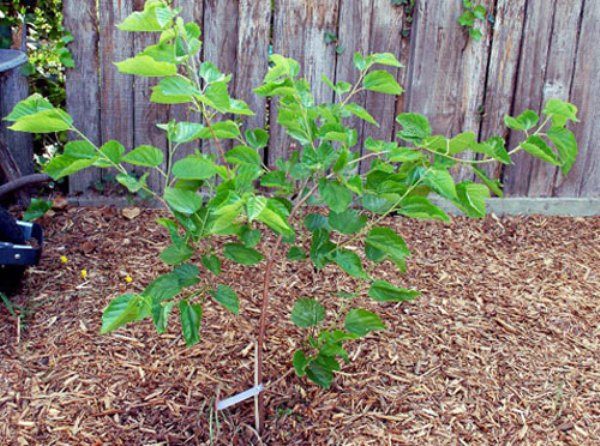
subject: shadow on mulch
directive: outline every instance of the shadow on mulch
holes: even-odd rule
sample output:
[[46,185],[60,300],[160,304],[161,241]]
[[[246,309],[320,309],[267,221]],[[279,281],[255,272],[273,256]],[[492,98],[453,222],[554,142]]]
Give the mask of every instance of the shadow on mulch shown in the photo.
[[[276,288],[271,309],[266,375],[270,378],[266,444],[283,445],[566,444],[593,445],[600,439],[600,218],[570,219],[536,217],[498,219],[493,216],[474,222],[459,217],[450,225],[401,219],[388,220],[406,239],[414,254],[403,277],[390,264],[376,271],[380,278],[425,292],[415,303],[377,305],[360,296],[355,303],[333,297],[338,290],[352,291],[355,283],[332,266],[317,274],[308,264],[282,261],[276,271]],[[235,288],[242,298],[242,315],[234,318],[209,303],[205,309],[201,345],[186,350],[175,322],[166,335],[158,336],[148,321],[107,336],[99,336],[101,310],[116,293],[142,289],[163,267],[156,256],[167,242],[164,232],[154,221],[158,213],[149,210],[130,221],[114,209],[67,209],[46,220],[47,246],[41,265],[29,272],[22,294],[13,299],[29,311],[20,325],[3,307],[0,311],[0,444],[23,445],[79,445],[208,444],[212,436],[216,444],[246,445],[259,443],[252,432],[253,410],[250,402],[233,407],[220,417],[218,426],[209,426],[215,396],[232,394],[252,386],[254,328],[256,324],[260,270],[226,263],[218,280]],[[291,373],[291,356],[301,335],[287,316],[296,297],[318,297],[327,305],[329,322],[341,317],[350,305],[366,305],[382,313],[389,329],[350,347],[352,362],[344,367],[329,391],[322,391]],[[123,279],[128,273],[135,280],[128,286]],[[87,280],[81,279],[80,270],[88,270]],[[58,259],[63,255],[70,259],[65,266]]]

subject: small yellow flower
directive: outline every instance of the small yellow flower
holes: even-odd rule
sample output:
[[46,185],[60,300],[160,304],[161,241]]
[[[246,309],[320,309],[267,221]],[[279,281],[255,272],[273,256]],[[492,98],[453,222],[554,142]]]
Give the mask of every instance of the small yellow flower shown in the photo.
[[63,265],[64,264],[68,263],[68,258],[64,255],[60,257],[60,261]]
[[128,274],[125,278],[125,281],[127,284],[131,284],[133,282],[133,278]]
[[88,273],[86,269],[82,269],[80,273],[81,277],[83,280],[87,279]]

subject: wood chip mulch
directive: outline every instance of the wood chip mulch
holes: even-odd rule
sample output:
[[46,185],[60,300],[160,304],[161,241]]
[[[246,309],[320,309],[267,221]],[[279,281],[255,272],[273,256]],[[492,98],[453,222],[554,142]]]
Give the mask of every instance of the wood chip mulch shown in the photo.
[[[354,283],[332,266],[317,274],[308,263],[281,262],[277,267],[266,357],[268,423],[262,445],[600,445],[600,218],[578,219],[536,217],[499,219],[492,216],[478,221],[456,218],[451,225],[392,218],[386,221],[405,237],[414,253],[404,276],[388,264],[378,270],[378,275],[399,285],[422,290],[424,296],[412,303],[376,305],[363,296],[352,302],[335,297],[337,291],[352,291]],[[29,271],[23,291],[13,299],[23,316],[20,321],[0,306],[0,445],[98,445],[261,444],[253,430],[253,406],[251,400],[214,415],[214,399],[241,391],[253,385],[254,330],[258,317],[260,268],[242,268],[227,262],[218,280],[234,287],[243,299],[241,316],[230,316],[210,302],[205,307],[201,344],[185,349],[176,320],[167,334],[159,337],[148,320],[106,336],[98,335],[102,309],[117,293],[140,290],[163,268],[156,255],[168,243],[163,230],[154,222],[159,212],[146,210],[127,219],[120,210],[67,208],[44,220],[48,242],[41,265]],[[331,389],[325,392],[290,373],[291,357],[301,335],[288,318],[294,299],[305,296],[320,298],[327,305],[329,322],[342,317],[351,305],[369,306],[382,313],[389,329],[350,346],[351,363],[344,366]]]

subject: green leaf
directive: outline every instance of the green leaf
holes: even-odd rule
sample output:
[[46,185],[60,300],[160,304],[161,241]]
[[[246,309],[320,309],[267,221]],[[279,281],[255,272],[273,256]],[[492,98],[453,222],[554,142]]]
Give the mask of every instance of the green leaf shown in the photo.
[[181,326],[185,341],[188,347],[195,345],[200,341],[200,335],[199,333],[201,325],[202,315],[202,306],[198,304],[191,304],[186,300],[182,300],[179,304]]
[[403,140],[415,143],[418,143],[432,134],[432,130],[428,120],[425,116],[417,113],[404,113],[396,116],[396,121],[402,126],[402,130],[397,133],[397,137]]
[[493,180],[487,176],[485,172],[478,168],[472,165],[472,168],[477,177],[481,179],[481,180],[495,195],[499,197],[503,197],[502,185],[499,180]]
[[44,216],[52,207],[52,202],[50,201],[38,198],[32,198],[30,204],[26,210],[23,215],[23,220],[29,222],[33,221]]
[[319,355],[316,359],[311,360],[309,364],[306,368],[306,374],[309,379],[321,387],[327,389],[330,387],[333,380],[333,372],[340,369],[339,364],[334,358],[323,355]]
[[213,161],[205,157],[194,155],[190,155],[176,162],[173,166],[172,173],[176,178],[184,180],[205,180],[213,177],[217,173],[217,169]]
[[536,135],[531,135],[525,142],[520,145],[526,152],[535,157],[555,165],[559,165],[561,164],[558,160],[555,154],[542,138]]
[[107,168],[120,163],[125,150],[124,146],[117,141],[112,140],[105,143],[100,149],[100,155],[93,165],[97,167]]
[[124,294],[112,300],[104,310],[102,320],[101,334],[105,334],[115,330],[130,322],[137,321],[146,316],[146,312],[143,311],[144,302],[140,295],[134,294]]
[[327,217],[320,214],[313,213],[307,215],[304,219],[304,224],[307,229],[311,232],[321,229],[330,229]]
[[167,187],[164,192],[164,199],[173,210],[188,215],[194,214],[196,212],[202,207],[202,198],[193,191]]
[[260,242],[261,238],[261,231],[257,229],[251,229],[247,226],[244,226],[243,231],[238,235],[243,242],[246,247],[252,248],[256,246]]
[[363,80],[363,87],[364,89],[381,93],[393,95],[401,95],[404,90],[397,82],[392,74],[384,70],[376,70],[368,73]]
[[306,254],[303,249],[297,246],[292,246],[289,250],[287,255],[287,259],[289,260],[296,261],[302,261],[306,259],[307,258]]
[[294,353],[293,360],[293,366],[298,377],[302,377],[306,374],[305,370],[308,365],[310,361],[305,355],[305,354],[302,350],[298,350]]
[[223,251],[226,258],[240,264],[248,266],[255,265],[261,262],[265,257],[259,252],[251,248],[249,248],[241,244],[230,243],[225,245]]
[[160,255],[160,259],[167,265],[177,265],[182,263],[190,259],[194,253],[194,250],[184,243],[175,243],[177,244],[172,244],[165,248]]
[[4,118],[6,121],[15,122],[22,118],[36,114],[42,111],[52,110],[56,108],[40,94],[36,93],[17,103],[9,115]]
[[274,199],[267,199],[267,205],[259,215],[258,214],[257,220],[265,224],[274,231],[285,236],[293,236],[294,231],[288,221],[289,215],[289,211],[288,211],[277,204],[278,202]]
[[79,159],[66,155],[59,155],[51,159],[44,167],[44,172],[55,180],[58,180],[72,174],[82,170],[94,164],[94,160],[86,159]]
[[338,249],[332,253],[332,257],[333,261],[343,270],[351,276],[362,279],[367,279],[368,277],[363,268],[362,263],[359,256],[355,253],[349,250],[345,249]]
[[207,269],[217,276],[221,274],[221,262],[217,256],[210,254],[206,254],[208,255],[203,255],[201,260],[206,269]]
[[349,235],[357,233],[362,229],[363,229],[367,222],[367,217],[359,212],[348,208],[347,210],[341,213],[330,212],[328,220],[330,227],[343,234]]
[[454,181],[450,173],[444,169],[428,169],[423,179],[423,183],[445,198],[452,199],[456,199],[456,190]]
[[438,220],[446,222],[450,222],[450,217],[441,209],[430,202],[427,198],[419,196],[411,196],[403,200],[397,210],[399,214],[412,218]]
[[511,164],[511,159],[505,147],[506,142],[503,137],[496,136],[490,138],[486,141],[475,145],[472,149],[473,151],[484,154],[502,163],[507,165]]
[[554,127],[548,130],[547,135],[548,137],[556,147],[561,165],[562,174],[567,175],[576,161],[578,150],[577,141],[574,134],[568,129],[560,127]]
[[69,130],[72,128],[73,120],[71,116],[65,112],[59,109],[49,109],[40,111],[34,114],[27,115],[19,118],[14,123],[9,129],[14,131],[21,132],[40,134],[60,132]]
[[378,280],[373,282],[369,290],[368,294],[373,300],[381,302],[397,302],[412,301],[422,294],[418,291],[395,287],[387,281]]
[[170,8],[161,0],[150,0],[146,2],[143,12],[135,12],[128,16],[122,23],[116,26],[122,31],[135,32],[159,32],[163,31],[170,26],[176,15],[175,11]]
[[369,123],[379,127],[379,125],[375,119],[368,113],[368,111],[359,105],[354,103],[349,103],[343,108],[346,110],[361,119]]
[[314,299],[306,298],[302,298],[297,300],[292,310],[291,319],[295,325],[302,328],[306,328],[318,325],[325,317],[325,308],[318,302]]
[[155,147],[147,145],[142,145],[125,154],[122,158],[122,161],[134,165],[148,167],[158,167],[164,162],[164,155],[162,151]]
[[167,329],[168,319],[170,314],[172,310],[175,305],[175,302],[167,302],[163,303],[154,303],[152,306],[152,318],[157,331],[157,333],[161,334],[165,333]]
[[352,202],[353,196],[352,192],[346,187],[337,181],[322,179],[319,182],[319,192],[322,198],[332,211],[339,213],[344,212]]
[[233,314],[238,315],[239,313],[239,299],[237,295],[234,290],[229,287],[225,285],[218,285],[217,289],[210,292],[213,298],[222,305]]
[[251,222],[259,216],[263,212],[266,207],[268,202],[266,198],[261,196],[251,196],[248,200],[246,204],[246,210],[249,222]]
[[511,129],[521,131],[525,131],[529,130],[537,125],[539,121],[539,115],[532,110],[526,110],[518,116],[514,118],[509,116],[504,116],[504,121],[506,126]]
[[461,208],[468,217],[479,218],[485,217],[486,213],[486,201],[490,196],[490,192],[487,186],[481,184],[469,182],[464,182],[457,185],[457,194],[460,204],[462,204]]
[[152,88],[153,92],[150,100],[155,103],[172,105],[175,104],[184,104],[193,102],[194,96],[201,94],[199,92],[191,81],[181,76],[173,76],[162,79],[157,85]]
[[553,127],[562,127],[566,125],[568,121],[578,122],[577,114],[578,110],[576,106],[572,104],[558,99],[554,98],[547,101],[544,108],[543,113],[552,118]]
[[269,139],[269,133],[261,128],[256,128],[258,129],[248,130],[245,132],[246,140],[250,146],[256,150],[259,150],[267,146]]
[[149,56],[141,55],[136,56],[125,60],[121,62],[115,63],[118,69],[121,73],[145,77],[158,77],[175,76],[177,73],[177,66],[174,64],[166,62],[159,62]]
[[254,149],[250,147],[246,146],[239,145],[228,151],[225,155],[226,161],[232,164],[249,164],[253,165],[260,166],[262,162],[262,159],[259,153]]
[[369,311],[362,309],[351,309],[348,313],[345,319],[345,329],[349,332],[358,336],[362,337],[373,331],[382,330],[386,328],[378,315]]
[[374,227],[369,233],[366,239],[366,247],[377,250],[387,256],[398,265],[402,266],[406,257],[410,256],[410,252],[403,238],[398,235],[394,230],[386,227]]
[[132,193],[136,193],[140,191],[144,187],[146,183],[146,179],[148,175],[147,173],[140,178],[139,179],[131,175],[121,173],[116,176],[117,183],[118,182],[125,187]]
[[367,56],[367,61],[370,65],[373,64],[378,64],[382,65],[395,67],[402,68],[403,66],[397,59],[395,55],[391,53],[375,53]]

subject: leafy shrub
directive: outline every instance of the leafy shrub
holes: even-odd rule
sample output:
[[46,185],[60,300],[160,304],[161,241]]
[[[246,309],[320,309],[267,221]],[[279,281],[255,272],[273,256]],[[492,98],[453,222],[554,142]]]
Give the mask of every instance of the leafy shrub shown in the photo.
[[[566,125],[578,119],[576,106],[556,99],[547,102],[542,119],[530,109],[515,117],[506,117],[506,126],[523,134],[523,142],[509,151],[503,138],[495,137],[479,142],[472,131],[450,137],[433,134],[428,118],[418,113],[403,113],[396,117],[401,128],[395,142],[367,139],[362,157],[357,149],[358,132],[347,123],[353,115],[377,127],[376,119],[352,99],[363,90],[399,96],[404,90],[384,67],[402,67],[392,54],[354,55],[354,65],[360,74],[357,84],[322,79],[341,99],[331,103],[315,103],[309,82],[300,77],[300,65],[294,60],[275,53],[262,84],[254,90],[257,95],[272,98],[278,123],[301,148],[270,167],[265,166],[262,150],[268,145],[269,134],[264,128],[243,128],[243,118],[253,114],[245,102],[231,97],[227,88],[232,78],[207,60],[199,64],[200,29],[195,23],[186,23],[163,0],[149,0],[143,11],[133,13],[118,27],[125,32],[155,32],[159,40],[131,58],[116,64],[121,73],[160,79],[152,90],[151,101],[160,104],[184,104],[200,117],[199,121],[158,123],[169,141],[166,160],[160,148],[144,145],[129,151],[116,140],[97,147],[73,125],[73,118],[37,94],[20,103],[8,117],[13,130],[37,133],[71,131],[80,138],[68,143],[64,153],[49,162],[44,170],[57,180],[91,166],[117,170],[116,180],[132,193],[149,192],[170,211],[170,216],[157,220],[170,234],[171,243],[159,256],[172,270],[156,278],[143,292],[118,295],[103,312],[102,333],[109,333],[129,323],[151,318],[159,334],[165,332],[172,312],[178,311],[181,329],[187,345],[198,343],[204,306],[216,304],[237,315],[242,307],[237,294],[229,285],[200,286],[199,274],[219,276],[223,261],[263,267],[262,310],[258,329],[260,378],[273,264],[283,250],[292,261],[311,262],[318,271],[331,264],[366,285],[356,290],[383,304],[415,300],[419,292],[377,278],[377,265],[388,261],[404,272],[410,251],[402,236],[381,224],[384,218],[394,213],[413,218],[449,221],[449,216],[428,198],[439,194],[470,217],[484,217],[490,192],[501,195],[501,187],[477,167],[488,162],[511,163],[511,156],[522,150],[568,172],[577,154],[576,140]],[[329,387],[341,361],[349,362],[346,344],[387,327],[376,313],[351,305],[341,321],[332,321],[322,302],[303,296],[294,303],[290,320],[308,333],[302,348],[293,355],[293,365],[299,377],[305,376],[322,387]],[[481,182],[465,181],[456,184],[449,170],[459,165],[471,166]],[[174,162],[174,156],[185,144],[210,143],[211,153],[196,152]],[[277,240],[267,253],[260,252],[256,246],[267,231],[277,234]],[[163,193],[150,190],[146,180],[153,169],[163,178]],[[300,221],[305,205],[320,205],[327,214],[311,213]],[[306,253],[297,235],[309,233],[310,249]],[[146,169],[141,176],[131,173],[132,166]],[[461,159],[467,153],[481,156],[479,160]],[[216,240],[226,237],[229,242],[219,245]],[[201,267],[190,259],[201,258]],[[363,162],[366,173],[358,169]]]

